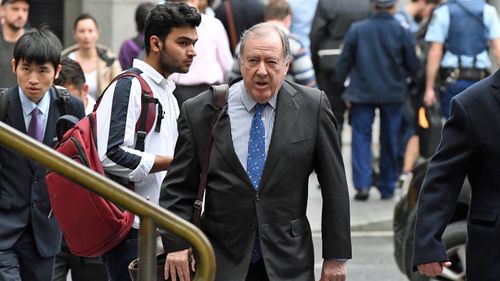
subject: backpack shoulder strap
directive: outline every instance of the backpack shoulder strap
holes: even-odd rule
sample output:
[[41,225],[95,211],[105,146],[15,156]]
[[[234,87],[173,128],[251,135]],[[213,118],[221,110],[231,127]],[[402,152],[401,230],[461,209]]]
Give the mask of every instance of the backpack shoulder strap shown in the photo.
[[209,87],[213,90],[214,97],[213,104],[217,110],[218,110],[222,109],[227,102],[227,101],[229,86],[228,84],[222,84],[220,85],[213,85]]
[[4,121],[6,117],[8,108],[8,98],[7,91],[8,93],[8,88],[0,88],[0,121]]
[[[161,127],[161,122],[163,118],[163,109],[161,104],[158,99],[155,98],[148,84],[141,75],[142,71],[136,68],[131,68],[116,76],[110,84],[122,78],[126,77],[130,77],[137,78],[140,83],[142,92],[141,97],[141,113],[139,119],[136,124],[136,144],[135,148],[141,151],[144,151],[144,141],[147,133],[151,131],[155,120],[155,115],[157,120],[155,130],[155,132],[159,132]],[[156,117],[156,106],[158,106],[158,114]]]
[[212,119],[209,132],[207,136],[208,140],[205,154],[205,158],[203,163],[201,163],[202,167],[202,173],[200,178],[200,182],[198,190],[197,197],[194,204],[193,223],[199,227],[200,225],[200,219],[203,203],[203,199],[204,191],[206,187],[208,175],[208,169],[211,152],[213,144],[213,136],[212,132],[221,110],[226,105],[229,91],[229,84],[223,84],[221,85],[213,85],[209,87],[213,93],[213,105],[216,109],[212,117]]
[[62,115],[74,115],[74,111],[71,105],[71,95],[66,88],[58,86],[54,86],[54,90],[56,94],[57,99],[57,103],[61,110]]

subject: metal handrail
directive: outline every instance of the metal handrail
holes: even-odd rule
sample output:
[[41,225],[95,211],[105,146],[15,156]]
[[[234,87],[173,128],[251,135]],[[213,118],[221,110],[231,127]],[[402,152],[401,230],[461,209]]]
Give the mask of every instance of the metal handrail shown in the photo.
[[156,234],[155,222],[172,233],[188,241],[196,251],[199,260],[194,281],[213,281],[215,277],[215,257],[213,249],[207,237],[195,226],[167,210],[153,204],[129,190],[107,178],[91,170],[11,127],[0,121],[0,144],[6,146],[81,185],[88,189],[136,214],[141,217],[141,228],[139,232],[140,239],[139,254],[139,269],[138,276],[139,280],[156,280],[155,238]]

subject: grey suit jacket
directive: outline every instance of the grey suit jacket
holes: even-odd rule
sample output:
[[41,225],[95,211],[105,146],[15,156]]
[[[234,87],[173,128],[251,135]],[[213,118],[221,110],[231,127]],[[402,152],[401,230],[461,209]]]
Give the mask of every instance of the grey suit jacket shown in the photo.
[[414,267],[420,264],[448,260],[446,250],[441,238],[447,224],[452,215],[466,175],[471,185],[471,198],[468,219],[468,233],[466,255],[466,268],[467,280],[493,281],[500,278],[500,244],[498,240],[500,233],[499,215],[500,211],[500,182],[498,175],[500,168],[500,71],[470,87],[452,100],[450,117],[444,126],[441,143],[431,161],[419,196],[415,234]]
[[[53,216],[49,217],[50,207],[45,181],[46,169],[36,163],[8,148],[0,146],[0,161],[1,165],[0,176],[0,250],[8,250],[14,245],[25,230],[32,228],[36,246],[40,255],[46,257],[55,256],[60,250],[61,232]],[[4,122],[21,132],[26,133],[26,129],[17,85],[8,90],[8,110]],[[60,117],[62,109],[57,103],[55,90],[50,89],[51,101],[43,144],[53,147],[56,142],[56,132],[55,128],[56,120]],[[71,98],[71,105],[74,115],[80,118],[84,116],[83,104],[79,99]]]
[[[349,211],[349,200],[345,175],[335,120],[325,94],[315,89],[304,87],[297,84],[285,82],[278,94],[275,122],[268,154],[259,191],[255,191],[233,148],[227,105],[221,112],[213,131],[214,141],[210,161],[204,213],[202,217],[202,229],[208,237],[214,248],[217,262],[216,280],[245,280],[248,269],[255,236],[258,229],[262,248],[263,257],[270,280],[314,280],[314,258],[311,232],[306,213],[309,175],[315,170],[322,188],[323,206],[322,223],[323,258],[351,258]],[[192,220],[193,206],[198,188],[201,164],[206,149],[211,117],[215,114],[212,104],[212,92],[206,91],[184,103],[178,123],[179,134],[174,159],[165,180],[160,201],[162,206],[188,220]],[[163,232],[163,242],[167,251],[184,249],[189,246],[180,239]]]

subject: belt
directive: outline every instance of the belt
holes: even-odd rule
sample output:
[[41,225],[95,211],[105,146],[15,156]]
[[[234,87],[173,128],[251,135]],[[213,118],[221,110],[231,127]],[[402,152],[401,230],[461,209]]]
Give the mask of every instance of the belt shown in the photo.
[[455,68],[440,68],[440,75],[442,80],[447,82],[455,80],[469,80],[478,81],[490,75],[490,71],[488,69],[474,68]]

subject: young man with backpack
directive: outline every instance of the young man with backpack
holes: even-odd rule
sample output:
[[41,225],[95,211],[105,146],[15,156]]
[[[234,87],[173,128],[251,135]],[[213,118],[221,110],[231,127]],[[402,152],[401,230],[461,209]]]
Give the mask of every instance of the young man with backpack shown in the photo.
[[[198,38],[196,29],[202,18],[197,10],[183,3],[168,3],[155,6],[148,15],[145,26],[145,47],[146,55],[144,61],[135,59],[133,63],[134,72],[141,72],[141,76],[146,81],[154,96],[160,103],[156,108],[155,128],[160,121],[159,132],[155,129],[147,132],[144,141],[144,151],[136,150],[136,124],[140,117],[142,92],[139,78],[125,77],[111,83],[103,95],[96,113],[97,150],[105,172],[113,178],[117,178],[134,183],[134,191],[154,204],[158,204],[161,183],[171,162],[178,133],[176,121],[179,114],[179,109],[173,93],[175,83],[168,77],[173,73],[187,73],[195,55],[194,46]],[[123,241],[103,256],[111,280],[129,280],[128,264],[138,256],[138,239],[139,217],[136,217],[133,226],[124,241]]]
[[[60,251],[61,239],[61,231],[56,221],[52,215],[45,180],[46,169],[18,153],[5,147],[0,147],[0,280],[16,280],[51,281],[55,255]],[[61,68],[60,61],[62,46],[58,38],[46,28],[28,30],[16,43],[11,64],[18,83],[2,94],[1,121],[51,147],[56,143],[56,121],[61,115],[71,114],[80,119],[84,116],[83,104],[79,99],[62,96],[61,92],[53,87],[53,80],[58,77]]]

